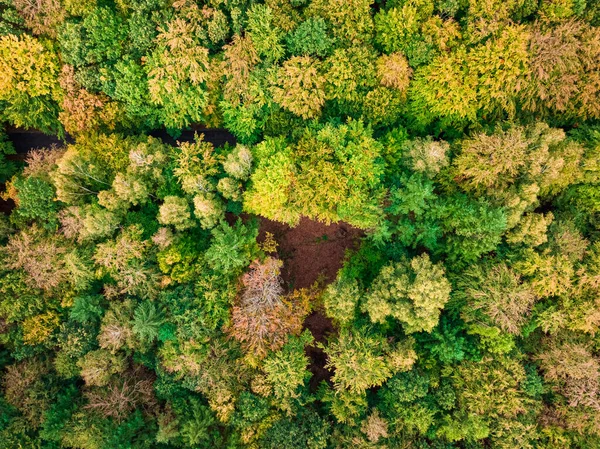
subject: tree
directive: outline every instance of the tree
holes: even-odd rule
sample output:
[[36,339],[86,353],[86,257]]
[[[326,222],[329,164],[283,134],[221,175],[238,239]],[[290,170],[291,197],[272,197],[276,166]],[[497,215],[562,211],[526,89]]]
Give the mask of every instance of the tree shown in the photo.
[[13,145],[4,132],[0,129],[0,182],[6,182],[14,173],[16,166],[13,162],[6,159],[6,156],[10,155],[15,154],[15,150]]
[[524,103],[526,109],[539,113],[547,112],[581,118],[598,117],[600,111],[597,106],[599,91],[597,85],[597,68],[593,61],[597,60],[600,50],[595,34],[595,29],[581,21],[573,19],[564,21],[553,27],[544,26],[543,22],[538,22],[533,29],[529,50],[531,61],[531,73],[528,77],[527,94]]
[[215,428],[216,422],[214,415],[209,408],[197,399],[192,397],[188,400],[189,404],[185,409],[180,411],[180,435],[183,442],[189,446],[201,447],[200,445],[206,447],[217,442],[220,436],[218,432]]
[[501,241],[501,237],[507,226],[507,219],[503,209],[490,206],[485,200],[474,201],[462,195],[458,195],[445,198],[444,203],[438,205],[433,213],[444,233],[444,238],[440,246],[436,247],[437,252],[445,252],[449,260],[453,262],[460,261],[465,262],[474,261],[484,253],[494,250]]
[[433,177],[449,164],[448,154],[451,146],[445,141],[435,141],[430,138],[421,139],[421,137],[414,140],[408,141],[402,146],[402,161],[404,166],[416,172],[420,172],[430,177]]
[[144,301],[137,306],[134,312],[132,328],[133,331],[143,343],[151,343],[158,337],[160,328],[164,320],[162,313],[153,302],[148,301]]
[[324,292],[322,298],[327,316],[335,320],[342,327],[351,325],[355,317],[357,306],[362,296],[362,292],[360,290],[356,279],[348,279],[338,278],[335,282],[329,285]]
[[50,230],[55,229],[58,223],[57,218],[57,205],[55,201],[55,192],[52,185],[46,181],[42,179],[34,177],[16,177],[7,185],[7,194],[4,198],[12,198],[17,206],[16,210],[11,215],[11,221],[20,227],[24,227],[36,221],[45,228]]
[[338,44],[344,47],[350,47],[366,43],[372,38],[373,26],[373,21],[370,11],[370,4],[368,0],[352,0],[348,1],[340,0],[335,0],[332,2],[325,0],[317,0],[310,3],[308,10],[308,16],[321,17],[326,20]]
[[505,332],[519,335],[522,327],[527,320],[536,298],[527,284],[523,282],[520,275],[504,264],[497,264],[490,267],[484,268],[476,266],[466,271],[460,281],[459,286],[460,295],[465,297],[466,303],[462,315],[466,322],[476,327],[486,324],[496,326]]
[[372,131],[359,121],[351,121],[346,125],[337,126],[326,125],[315,130],[308,128],[294,146],[287,146],[282,139],[267,140],[256,147],[257,165],[244,196],[244,208],[249,212],[260,214],[268,218],[296,225],[302,215],[327,222],[343,220],[355,226],[367,229],[375,226],[381,217],[381,201],[383,190],[380,183],[383,172],[383,162],[380,157],[382,146],[372,138]]
[[155,406],[156,402],[153,391],[153,385],[154,381],[151,375],[145,369],[138,366],[123,373],[122,376],[116,377],[107,385],[103,387],[93,387],[85,392],[85,397],[87,401],[85,408],[94,411],[102,416],[113,418],[118,422],[122,421],[126,418],[137,408],[143,406],[151,409]]
[[376,56],[372,49],[364,46],[357,46],[348,48],[338,48],[333,53],[324,63],[325,75],[327,82],[325,86],[326,100],[336,100],[344,112],[356,113],[368,92],[377,85],[377,77],[375,64]]
[[477,81],[477,90],[478,106],[483,114],[505,114],[511,117],[515,115],[517,108],[518,96],[525,84],[526,77],[530,69],[529,56],[527,50],[529,42],[529,34],[525,26],[506,26],[495,36],[474,48],[468,53],[466,63],[470,74],[474,76]]
[[17,10],[24,20],[27,27],[31,29],[33,33],[37,35],[42,34],[46,34],[54,37],[56,34],[56,29],[63,21],[65,17],[65,12],[58,1],[54,0],[48,0],[40,2],[35,2],[24,0],[19,0],[14,3]]
[[44,381],[44,377],[49,373],[50,367],[48,363],[35,358],[16,363],[8,366],[2,378],[2,390],[6,401],[18,409],[24,416],[27,423],[35,428],[40,426],[44,419],[44,414],[50,406],[52,394],[56,391],[55,387],[51,387]]
[[92,129],[97,129],[101,128],[113,130],[120,110],[116,103],[112,102],[105,95],[93,93],[82,87],[77,80],[74,67],[69,65],[63,65],[59,80],[61,86],[64,91],[64,97],[62,103],[62,110],[59,114],[59,119],[66,132],[72,135],[80,134]]
[[[225,205],[214,193],[202,193],[195,196],[193,200],[194,204],[194,214],[199,221],[201,226],[206,229],[214,228],[225,216]],[[218,184],[221,186],[224,184],[220,183]]]
[[299,337],[291,336],[286,344],[278,351],[270,355],[265,359],[263,369],[266,375],[266,381],[271,387],[275,398],[280,402],[279,407],[284,409],[290,407],[289,400],[299,397],[298,389],[310,378],[311,374],[307,369],[309,364],[309,360],[304,351],[305,346],[312,343],[313,338],[309,331],[305,330]]
[[194,223],[190,211],[188,201],[184,198],[176,196],[166,196],[163,203],[160,207],[158,219],[158,222],[164,225],[172,225],[176,230],[181,231],[185,230],[193,226]]
[[223,168],[227,174],[234,178],[245,182],[250,176],[252,172],[253,157],[251,151],[245,146],[241,145],[237,145],[227,156],[223,163]]
[[302,297],[291,296],[284,299],[282,295],[283,291],[279,276],[282,262],[273,258],[269,258],[263,263],[255,262],[250,266],[249,270],[242,278],[244,289],[238,302],[232,311],[231,326],[230,333],[249,351],[260,358],[264,358],[269,350],[275,351],[279,349],[286,343],[288,336],[300,333],[303,319],[308,312],[308,308]]
[[289,52],[295,56],[302,56],[325,57],[329,55],[332,50],[334,41],[328,33],[328,25],[322,17],[310,17],[301,23],[290,33],[286,36],[286,46]]
[[[457,394],[456,408],[451,417],[445,419],[437,434],[453,441],[482,439],[491,436],[501,441],[506,438],[506,447],[510,447],[510,439],[515,438],[524,440],[521,444],[526,448],[535,437],[535,433],[529,432],[523,424],[525,413],[535,407],[535,401],[528,397],[522,389],[527,375],[518,360],[504,356],[499,358],[485,358],[479,362],[463,361],[451,374],[452,385]],[[506,427],[515,429],[513,436],[506,433]],[[519,430],[524,435],[518,436]]]
[[149,58],[145,67],[148,74],[148,81],[150,100],[155,104],[163,108],[161,120],[169,128],[182,128],[194,122],[201,122],[204,110],[208,103],[208,96],[206,84],[209,74],[209,68],[208,49],[201,47],[195,38],[196,25],[181,18],[176,18],[167,23],[166,28],[162,28],[157,38],[157,46]]
[[210,231],[213,237],[211,245],[205,253],[205,258],[211,268],[224,274],[239,273],[241,269],[247,266],[255,255],[257,250],[256,238],[258,234],[258,229],[251,224],[247,227],[238,219],[234,226],[230,226],[224,222]]
[[515,115],[520,93],[524,88],[529,70],[529,56],[527,50],[529,35],[523,26],[506,26],[494,36],[471,48],[459,47],[450,53],[443,53],[435,57],[431,63],[423,66],[415,71],[415,79],[411,88],[412,109],[416,119],[425,125],[439,119],[442,123],[458,125],[476,121],[478,112],[492,116],[501,116],[505,114],[511,117]]
[[274,17],[273,10],[267,5],[254,4],[248,12],[248,17],[247,30],[249,35],[258,54],[264,58],[267,63],[277,61],[284,55],[284,48],[281,42],[283,36],[281,31],[274,23]]
[[329,423],[320,417],[315,411],[309,409],[301,412],[296,418],[288,417],[282,418],[276,421],[268,428],[260,442],[262,447],[269,449],[299,449],[303,448],[312,449],[323,449],[327,447],[330,431],[330,427]]
[[416,359],[416,354],[412,348],[414,342],[410,339],[392,345],[385,339],[379,338],[382,336],[363,330],[353,330],[343,329],[335,341],[331,342],[326,346],[321,345],[328,357],[326,368],[336,370],[332,379],[336,388],[340,390],[348,390],[353,393],[361,393],[372,387],[381,385],[396,372],[410,370]]
[[325,94],[324,89],[325,79],[319,72],[319,64],[308,56],[297,56],[285,61],[279,70],[277,76],[277,83],[272,89],[274,101],[295,114],[307,119],[318,117],[325,102]]
[[68,145],[66,151],[56,162],[56,169],[51,170],[50,176],[55,187],[57,198],[68,205],[79,205],[90,203],[101,191],[110,189],[117,172],[124,171],[129,162],[129,154],[133,146],[139,142],[132,138],[123,138],[117,135],[109,135],[92,133],[81,138],[74,144]]
[[114,354],[119,350],[125,346],[130,348],[135,347],[134,336],[131,323],[133,318],[134,304],[130,299],[125,301],[112,303],[102,319],[100,331],[98,335],[98,342],[101,348],[109,350]]
[[27,281],[32,285],[45,290],[55,289],[68,281],[70,272],[65,259],[67,248],[59,244],[60,240],[56,239],[51,240],[43,236],[38,228],[33,227],[28,231],[24,231],[11,237],[3,252],[9,256],[5,263],[11,269],[23,269],[29,276]]
[[114,375],[119,375],[123,373],[127,367],[126,358],[121,354],[114,354],[104,349],[97,350],[88,352],[85,356],[78,361],[78,365],[81,369],[81,375],[87,386],[96,386],[100,387],[108,385]]
[[213,144],[204,141],[204,135],[195,135],[194,142],[186,142],[180,143],[175,157],[176,165],[174,173],[185,192],[189,194],[205,193],[214,191],[217,183],[216,178],[220,171],[219,166],[220,158],[215,154]]
[[424,254],[409,260],[405,260],[384,267],[373,283],[366,300],[362,307],[363,311],[368,312],[372,321],[383,323],[388,316],[399,320],[407,333],[412,333],[422,331],[430,332],[436,326],[439,319],[440,311],[448,300],[450,295],[450,285],[444,275],[444,268],[438,264],[431,263],[428,255]]
[[409,89],[409,96],[411,112],[418,122],[427,125],[440,118],[444,124],[462,124],[468,121],[475,121],[478,107],[476,85],[477,81],[473,74],[469,73],[467,67],[461,62],[467,59],[466,51],[462,46],[450,53],[444,53],[435,57],[432,62],[417,69],[414,74],[414,79]]
[[419,55],[419,52],[424,54],[431,53],[432,48],[427,48],[421,34],[421,28],[424,22],[433,15],[433,2],[418,0],[407,2],[398,7],[391,7],[388,9],[383,9],[376,14],[374,19],[375,27],[375,42],[388,54],[396,52],[402,52],[408,55],[410,60],[414,60],[412,66],[424,60],[427,61],[427,56]]
[[587,346],[576,342],[563,341],[559,339],[548,339],[544,341],[543,349],[537,357],[544,374],[544,378],[551,383],[553,389],[566,398],[569,407],[588,407],[597,411],[600,410],[600,404],[598,397],[600,390],[600,363]]
[[387,87],[396,89],[402,92],[407,91],[412,73],[412,71],[405,56],[401,53],[391,53],[393,54],[380,56],[377,61],[377,74],[381,84],[382,85]]
[[110,240],[97,245],[93,258],[98,268],[98,276],[108,275],[114,281],[113,288],[108,290],[112,295],[125,294],[138,295],[142,297],[152,297],[158,292],[156,283],[158,275],[156,268],[152,266],[151,261],[148,257],[149,241],[142,239],[142,229],[138,226],[134,225],[122,230],[115,240]]
[[18,127],[39,129],[44,132],[61,134],[62,130],[58,119],[59,105],[62,99],[62,92],[58,81],[59,65],[56,54],[36,39],[26,35],[18,36],[10,35],[0,36],[0,71],[3,75],[0,85],[0,103],[2,107],[1,117]]

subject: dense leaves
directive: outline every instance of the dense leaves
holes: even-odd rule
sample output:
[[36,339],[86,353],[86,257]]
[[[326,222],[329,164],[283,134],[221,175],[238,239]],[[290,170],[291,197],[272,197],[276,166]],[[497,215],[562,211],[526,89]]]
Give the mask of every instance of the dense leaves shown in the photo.
[[[0,448],[145,449],[203,448],[212,449],[597,449],[600,439],[600,5],[593,0],[113,0],[0,0],[0,373]],[[34,129],[66,139],[62,144],[16,156],[8,137],[16,130]],[[217,148],[200,133],[203,128],[226,128],[238,142]],[[186,136],[196,137],[169,145],[155,135]]]

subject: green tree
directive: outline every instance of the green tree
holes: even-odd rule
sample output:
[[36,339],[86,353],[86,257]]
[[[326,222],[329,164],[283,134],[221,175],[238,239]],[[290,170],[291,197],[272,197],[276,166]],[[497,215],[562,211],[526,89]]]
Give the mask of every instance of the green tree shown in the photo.
[[392,345],[380,335],[363,330],[357,329],[350,330],[344,329],[335,340],[326,346],[321,345],[328,356],[326,367],[336,371],[332,379],[336,388],[342,390],[348,390],[353,393],[361,393],[372,387],[381,385],[395,373],[409,370],[416,360],[416,354],[412,348],[414,342],[409,339]]
[[137,306],[134,312],[132,326],[132,330],[143,343],[151,343],[159,336],[159,331],[164,319],[162,313],[159,311],[154,303],[149,301],[144,301]]
[[330,427],[328,422],[323,419],[313,410],[309,409],[302,411],[296,418],[283,418],[276,421],[268,429],[261,440],[261,445],[266,448],[271,449],[298,449],[302,448],[315,449],[322,449],[326,448],[329,440]]
[[[315,130],[307,129],[294,146],[286,146],[282,139],[270,139],[256,147],[257,166],[244,197],[244,208],[250,212],[295,225],[302,215],[328,222],[343,220],[358,227],[367,229],[375,226],[380,219],[383,190],[380,182],[383,171],[383,162],[380,157],[382,146],[373,139],[371,130],[358,121],[351,121],[346,125],[337,126],[326,125]],[[292,176],[295,182],[291,183]]]
[[286,37],[286,46],[290,53],[296,56],[302,56],[325,57],[329,55],[332,50],[334,40],[329,36],[327,24],[323,18],[319,17],[310,17],[301,23],[291,32]]
[[384,267],[374,281],[362,307],[363,311],[368,312],[372,321],[383,323],[387,317],[392,317],[400,321],[407,333],[412,333],[422,331],[430,332],[438,323],[440,312],[450,297],[450,285],[445,277],[444,268],[439,264],[432,264],[427,253],[409,260],[404,260]]
[[195,37],[196,25],[180,18],[172,20],[162,29],[157,37],[157,46],[149,57],[145,67],[148,74],[149,93],[151,102],[163,108],[162,121],[167,128],[175,129],[182,128],[192,123],[202,121],[204,110],[208,103],[207,83],[209,75],[209,66],[208,49],[202,47]]
[[263,369],[266,375],[266,380],[273,390],[273,394],[278,401],[282,401],[279,407],[284,408],[290,405],[285,403],[300,396],[298,390],[310,378],[311,374],[307,369],[309,360],[304,351],[305,346],[313,343],[313,338],[309,331],[304,331],[304,333],[297,337],[291,336],[286,344],[278,351],[269,356],[265,359]]
[[57,213],[58,207],[55,200],[55,192],[53,186],[46,181],[35,177],[16,177],[9,183],[8,190],[11,199],[13,199],[18,207],[11,216],[11,220],[19,227],[23,227],[36,221],[45,228],[51,230],[56,228],[57,224]]
[[258,230],[256,226],[251,223],[245,226],[240,219],[232,226],[224,222],[211,231],[213,238],[211,245],[205,253],[205,257],[210,267],[217,271],[229,274],[232,273],[239,273],[244,267],[248,266],[250,262],[256,254],[258,249],[256,238],[258,234]]
[[274,14],[272,9],[266,5],[254,4],[248,12],[248,17],[247,30],[250,37],[258,54],[264,58],[267,63],[277,62],[284,55],[284,48],[281,42],[283,35],[282,31],[274,24]]
[[335,320],[341,326],[346,326],[350,325],[354,322],[357,307],[362,295],[356,279],[348,279],[338,278],[335,282],[329,285],[323,293],[323,302],[327,316]]
[[56,54],[39,40],[26,35],[17,36],[11,34],[0,36],[0,70],[3,74],[0,84],[0,102],[2,109],[0,117],[18,127],[39,129],[44,132],[62,134],[62,129],[58,119],[59,105],[62,99],[62,91],[58,82],[59,64]]

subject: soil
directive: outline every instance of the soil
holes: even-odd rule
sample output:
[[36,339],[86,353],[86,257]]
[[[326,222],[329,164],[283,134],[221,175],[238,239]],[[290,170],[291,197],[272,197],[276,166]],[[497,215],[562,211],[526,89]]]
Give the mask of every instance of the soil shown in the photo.
[[328,225],[306,218],[302,218],[299,224],[292,228],[285,224],[265,219],[261,219],[258,242],[264,241],[267,231],[271,233],[278,244],[278,256],[283,262],[282,275],[287,291],[310,287],[318,280],[326,284],[335,280],[338,271],[341,267],[347,250],[355,248],[359,238],[363,235],[364,232],[345,223],[336,223]]
[[[267,231],[271,233],[278,244],[278,256],[283,261],[282,276],[286,290],[290,291],[295,289],[311,287],[315,282],[324,285],[334,281],[346,255],[347,250],[356,248],[359,238],[363,235],[362,231],[345,223],[338,223],[327,225],[304,217],[297,226],[292,228],[285,224],[261,218],[258,241],[264,241]],[[316,345],[306,347],[305,352],[310,361],[309,369],[313,375],[309,384],[311,391],[315,391],[322,381],[329,382],[333,373],[325,368],[327,357],[323,350]],[[318,310],[310,314],[304,321],[304,328],[309,329],[317,343],[326,341],[328,337],[335,334],[336,330],[331,320]]]

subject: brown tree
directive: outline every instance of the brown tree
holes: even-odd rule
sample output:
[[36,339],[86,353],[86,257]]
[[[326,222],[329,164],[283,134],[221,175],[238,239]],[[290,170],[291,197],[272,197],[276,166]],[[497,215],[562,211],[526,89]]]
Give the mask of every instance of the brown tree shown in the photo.
[[284,298],[281,280],[279,276],[282,262],[273,258],[268,258],[262,263],[256,261],[252,264],[249,270],[242,278],[244,288],[237,304],[232,310],[232,324],[229,333],[244,346],[248,351],[261,358],[267,355],[268,350],[276,350],[282,347],[290,334],[299,334],[302,328],[302,321],[308,310],[308,301],[305,292],[301,291]]
[[139,366],[130,369],[120,376],[113,379],[107,386],[103,387],[92,388],[85,392],[85,396],[88,402],[85,408],[93,410],[106,417],[111,417],[120,422],[124,419],[134,410],[141,407],[146,411],[152,410],[156,405],[156,400],[154,396],[154,376],[147,370]]

